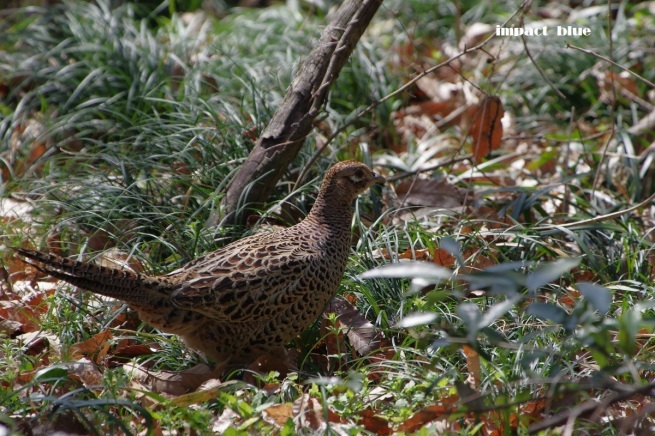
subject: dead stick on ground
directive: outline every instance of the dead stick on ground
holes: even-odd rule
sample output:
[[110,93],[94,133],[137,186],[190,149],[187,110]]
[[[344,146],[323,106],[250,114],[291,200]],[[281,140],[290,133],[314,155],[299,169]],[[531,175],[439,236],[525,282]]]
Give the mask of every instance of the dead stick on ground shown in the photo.
[[573,422],[581,415],[594,412],[593,417],[596,422],[604,410],[605,412],[609,406],[615,403],[627,400],[636,395],[647,395],[652,396],[655,388],[655,383],[650,383],[643,386],[636,386],[622,392],[615,392],[610,395],[599,402],[595,400],[588,400],[570,409],[564,411],[554,416],[548,417],[532,425],[528,429],[528,433],[532,434],[546,429],[567,424],[567,429],[571,422]]

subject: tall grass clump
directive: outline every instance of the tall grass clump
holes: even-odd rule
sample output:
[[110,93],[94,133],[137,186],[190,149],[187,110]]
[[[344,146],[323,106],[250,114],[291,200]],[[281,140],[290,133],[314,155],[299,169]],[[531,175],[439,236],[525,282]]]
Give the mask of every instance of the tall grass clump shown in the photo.
[[[281,101],[299,59],[306,54],[319,33],[310,23],[316,18],[286,5],[251,11],[217,21],[206,16],[159,18],[137,19],[133,4],[111,9],[108,2],[93,3],[68,2],[51,8],[28,10],[13,19],[18,23],[9,29],[0,75],[2,82],[15,84],[3,99],[4,115],[0,121],[0,147],[5,165],[6,189],[14,195],[26,195],[38,202],[39,221],[47,228],[57,222],[64,239],[80,243],[101,232],[100,246],[105,239],[144,252],[155,263],[164,261],[175,252],[177,260],[189,258],[212,247],[214,235],[203,226],[210,212],[217,208],[233,170],[239,165]],[[371,93],[357,89],[374,85],[357,82],[343,92],[356,93],[362,107],[370,105]],[[371,52],[359,55],[352,68],[374,65]],[[301,155],[298,163],[306,161],[308,154]],[[290,194],[283,184],[282,196]],[[389,86],[375,96],[379,99]]]

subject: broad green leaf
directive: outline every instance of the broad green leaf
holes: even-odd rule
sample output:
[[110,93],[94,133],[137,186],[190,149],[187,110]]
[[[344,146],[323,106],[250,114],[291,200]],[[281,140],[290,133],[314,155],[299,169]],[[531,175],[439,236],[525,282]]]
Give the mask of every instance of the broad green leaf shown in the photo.
[[480,329],[480,333],[486,336],[491,344],[497,344],[508,341],[508,338],[503,333],[496,329],[492,327],[488,327]]
[[445,338],[439,338],[434,341],[430,346],[430,348],[435,349],[452,345],[452,341],[447,337],[443,337]]
[[416,312],[410,314],[406,316],[397,323],[397,327],[402,328],[408,328],[427,324],[437,319],[436,313],[430,312]]
[[449,298],[452,298],[453,292],[449,290],[440,290],[434,289],[427,292],[424,297],[428,304],[434,304],[445,301]]
[[530,267],[536,264],[536,262],[530,261],[516,261],[512,262],[508,262],[490,266],[483,269],[485,272],[494,273],[504,272],[511,271],[515,271],[523,268]]
[[292,417],[288,418],[285,424],[280,431],[280,436],[292,436],[296,433],[294,421]]
[[512,271],[500,273],[498,272],[488,272],[485,270],[478,273],[458,275],[458,278],[468,281],[470,290],[485,289],[489,289],[490,293],[496,295],[506,295],[516,293],[523,285],[525,275]]
[[435,281],[449,280],[452,276],[452,271],[448,269],[429,262],[398,262],[400,263],[389,264],[380,266],[359,275],[358,278],[362,279],[385,278],[411,278],[418,277]]
[[619,328],[618,336],[619,344],[623,351],[629,355],[634,355],[636,351],[636,337],[642,323],[642,315],[640,311],[634,309],[623,312],[619,320],[620,330]]
[[439,247],[454,256],[457,260],[459,265],[462,266],[464,265],[464,261],[460,251],[460,247],[457,241],[453,238],[448,236],[442,238],[440,242]]
[[483,314],[480,320],[480,324],[478,325],[478,329],[488,327],[499,318],[506,314],[507,312],[519,302],[521,298],[520,294],[513,294],[515,295],[508,296],[505,300],[500,302],[493,305],[487,310]]
[[535,316],[539,318],[549,320],[555,323],[564,324],[569,316],[567,312],[561,308],[553,304],[540,302],[536,302],[531,304],[526,308],[526,312],[531,315]]
[[39,381],[42,380],[52,380],[57,379],[62,380],[68,378],[69,372],[66,368],[59,366],[52,366],[39,370],[34,378],[34,379]]
[[608,312],[612,301],[612,294],[608,289],[602,286],[591,283],[582,282],[577,284],[578,289],[585,298],[589,300],[593,307],[599,312],[604,315]]
[[534,292],[541,287],[561,277],[565,273],[577,266],[580,262],[580,258],[562,258],[555,261],[542,264],[529,274],[526,280],[526,286],[530,292]]
[[341,377],[333,376],[327,377],[329,376],[318,376],[316,377],[312,377],[304,381],[308,384],[315,384],[321,386],[328,386],[341,384],[345,381]]
[[478,308],[476,304],[470,303],[463,303],[456,308],[456,312],[467,326],[470,331],[477,331],[479,326],[482,315]]
[[426,287],[430,286],[435,284],[433,280],[426,279],[422,277],[416,277],[411,280],[411,285],[409,290],[404,295],[409,296],[417,293]]

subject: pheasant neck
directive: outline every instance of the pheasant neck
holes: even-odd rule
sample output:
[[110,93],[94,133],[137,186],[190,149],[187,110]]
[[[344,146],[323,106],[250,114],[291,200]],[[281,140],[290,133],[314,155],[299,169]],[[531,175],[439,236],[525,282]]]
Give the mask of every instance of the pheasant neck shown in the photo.
[[328,197],[320,193],[307,218],[311,221],[341,230],[350,231],[352,216],[351,202],[346,198],[333,195]]

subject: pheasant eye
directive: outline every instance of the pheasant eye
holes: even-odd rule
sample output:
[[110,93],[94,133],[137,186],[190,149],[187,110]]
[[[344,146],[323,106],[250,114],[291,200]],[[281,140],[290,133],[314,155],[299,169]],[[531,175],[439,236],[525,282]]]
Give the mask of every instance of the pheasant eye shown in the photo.
[[359,169],[360,170],[357,170],[355,174],[356,178],[360,179],[360,180],[364,178],[364,174],[363,170]]

